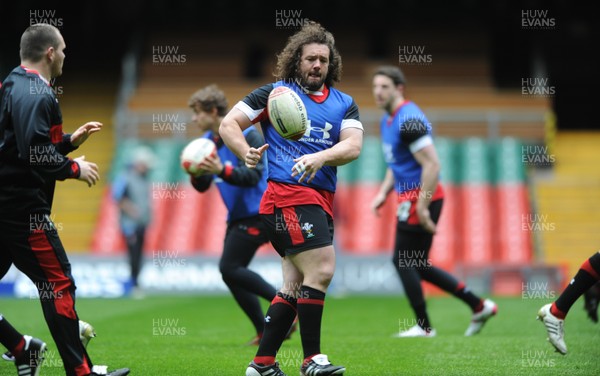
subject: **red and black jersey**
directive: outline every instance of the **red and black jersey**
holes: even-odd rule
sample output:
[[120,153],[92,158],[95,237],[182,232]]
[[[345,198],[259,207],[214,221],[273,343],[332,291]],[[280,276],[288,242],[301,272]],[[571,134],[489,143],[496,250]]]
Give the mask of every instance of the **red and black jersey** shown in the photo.
[[57,98],[50,84],[37,71],[21,66],[14,69],[3,82],[0,88],[0,212],[3,216],[7,213],[15,212],[26,213],[50,213],[56,180],[79,177],[79,165],[65,156],[76,148],[70,143],[70,135],[62,132],[62,116]]

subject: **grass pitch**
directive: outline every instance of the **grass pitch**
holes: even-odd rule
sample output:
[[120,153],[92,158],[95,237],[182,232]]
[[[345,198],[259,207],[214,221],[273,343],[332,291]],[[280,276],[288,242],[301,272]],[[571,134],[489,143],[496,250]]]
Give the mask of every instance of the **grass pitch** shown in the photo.
[[[559,355],[546,341],[545,329],[535,318],[538,309],[549,301],[538,299],[496,298],[499,308],[498,315],[490,320],[479,335],[469,338],[462,336],[470,320],[470,312],[464,304],[454,298],[436,297],[428,299],[430,318],[438,334],[436,338],[394,339],[391,335],[416,323],[404,297],[353,296],[341,298],[330,296],[326,300],[322,339],[322,351],[328,355],[332,363],[346,366],[349,375],[600,375],[600,324],[594,324],[586,317],[581,300],[574,305],[566,322],[566,339],[569,352],[566,356]],[[251,325],[230,296],[152,296],[141,300],[119,299],[80,299],[77,303],[79,317],[93,324],[98,335],[87,347],[94,364],[108,364],[110,368],[130,367],[132,376],[145,375],[177,376],[182,375],[243,375],[248,363],[253,357],[257,348],[243,345],[254,335]],[[25,299],[1,299],[0,310],[21,332],[43,338],[49,347],[41,375],[65,375],[54,343],[45,324],[38,301]],[[289,375],[297,375],[302,358],[300,338],[297,332],[291,340],[285,341],[278,355],[281,368]],[[0,375],[16,375],[14,364],[0,360]]]

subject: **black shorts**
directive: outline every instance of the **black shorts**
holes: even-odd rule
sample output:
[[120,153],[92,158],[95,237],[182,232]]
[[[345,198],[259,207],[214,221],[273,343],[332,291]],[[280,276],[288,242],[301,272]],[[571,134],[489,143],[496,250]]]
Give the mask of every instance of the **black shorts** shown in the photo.
[[275,208],[274,214],[261,214],[261,218],[265,224],[267,229],[267,234],[272,245],[281,257],[313,249],[332,245],[334,229],[333,220],[330,215],[323,210],[323,208],[317,205],[300,205],[300,206],[281,208]]
[[[406,231],[428,233],[419,222],[416,210],[416,201],[404,201],[398,205],[397,216],[397,231]],[[437,224],[440,216],[443,204],[443,199],[439,199],[431,202],[428,207],[432,221]]]

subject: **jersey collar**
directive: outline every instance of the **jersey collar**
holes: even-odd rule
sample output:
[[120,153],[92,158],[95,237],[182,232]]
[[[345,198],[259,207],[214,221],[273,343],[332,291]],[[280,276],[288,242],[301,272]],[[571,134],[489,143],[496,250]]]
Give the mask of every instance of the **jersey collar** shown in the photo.
[[410,101],[404,100],[403,100],[395,109],[392,114],[391,113],[387,120],[386,125],[389,126],[392,124],[393,120],[402,107],[411,102]]
[[307,94],[311,99],[317,103],[322,103],[328,98],[330,90],[329,89],[325,84],[322,91],[308,91]]
[[38,76],[46,85],[51,86],[48,80],[45,79],[37,70],[28,68],[22,65],[20,65],[22,69],[24,69],[26,73],[30,73]]

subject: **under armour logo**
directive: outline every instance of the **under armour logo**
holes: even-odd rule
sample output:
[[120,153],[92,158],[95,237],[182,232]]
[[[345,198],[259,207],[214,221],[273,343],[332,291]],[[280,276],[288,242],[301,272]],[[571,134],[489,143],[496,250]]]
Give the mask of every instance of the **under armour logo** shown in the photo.
[[265,318],[265,322],[269,323],[271,319],[270,316],[266,316]]
[[329,139],[330,135],[329,131],[333,128],[333,125],[327,122],[325,122],[325,128],[317,127],[313,127],[310,120],[308,120],[307,124],[307,128],[305,132],[304,137],[310,137],[311,131],[320,132],[323,134],[322,139]]

